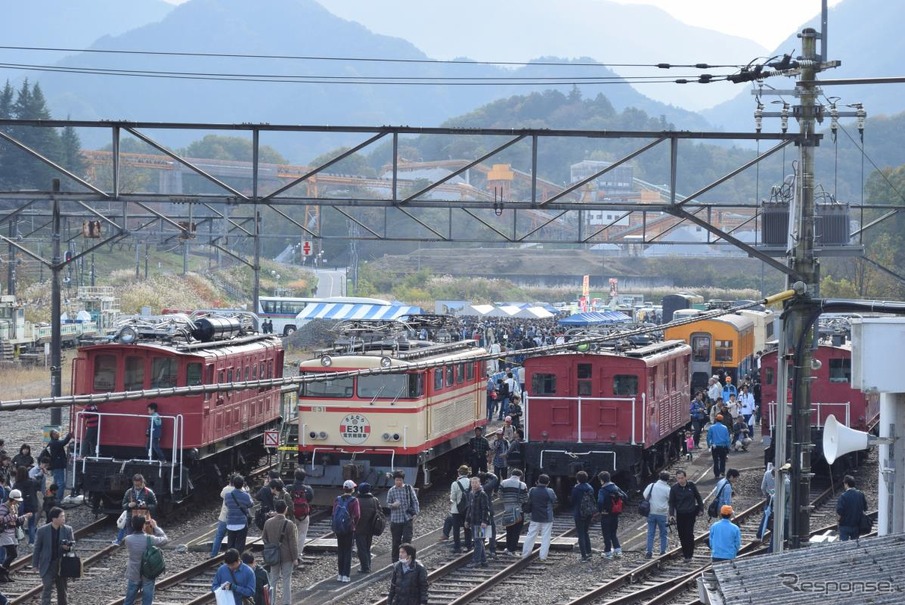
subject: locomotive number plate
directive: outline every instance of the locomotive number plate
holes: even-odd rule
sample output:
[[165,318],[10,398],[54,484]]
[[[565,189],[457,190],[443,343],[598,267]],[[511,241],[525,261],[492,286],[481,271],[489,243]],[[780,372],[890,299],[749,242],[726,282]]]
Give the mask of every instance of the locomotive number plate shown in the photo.
[[340,433],[344,441],[352,445],[362,444],[368,439],[371,428],[370,424],[366,417],[360,414],[349,414],[343,418],[340,424]]

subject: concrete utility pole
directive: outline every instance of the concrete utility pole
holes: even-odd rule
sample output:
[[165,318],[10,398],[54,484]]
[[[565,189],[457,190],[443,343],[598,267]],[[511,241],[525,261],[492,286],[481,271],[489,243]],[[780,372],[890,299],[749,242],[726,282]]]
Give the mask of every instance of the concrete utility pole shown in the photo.
[[[816,51],[817,31],[809,28],[802,31],[801,79],[797,85],[800,104],[793,109],[800,128],[800,157],[799,176],[796,180],[798,202],[795,215],[790,215],[790,228],[797,221],[798,232],[789,257],[789,267],[795,271],[807,287],[807,294],[794,300],[786,310],[783,331],[785,336],[779,361],[783,364],[790,354],[795,361],[790,372],[792,379],[791,440],[788,449],[791,461],[791,488],[789,529],[789,546],[794,549],[807,546],[809,539],[811,452],[814,446],[811,442],[811,396],[812,326],[811,317],[814,312],[814,301],[819,291],[819,264],[815,256],[814,149],[820,141],[815,132],[818,114],[821,108],[816,102],[817,88],[813,81],[821,68],[820,58]],[[777,507],[785,501],[783,480],[777,477]],[[786,279],[790,290],[796,278],[790,276]],[[786,460],[776,459],[775,466],[781,468]]]
[[[61,216],[59,200],[54,196],[52,204],[52,258],[51,262],[52,280],[51,339],[51,397],[60,397],[62,393],[61,382],[62,371],[61,338],[61,274],[63,267],[63,259],[61,255]],[[51,408],[50,425],[58,426],[62,424],[62,412],[60,408]],[[60,193],[60,179],[53,179],[53,193]]]

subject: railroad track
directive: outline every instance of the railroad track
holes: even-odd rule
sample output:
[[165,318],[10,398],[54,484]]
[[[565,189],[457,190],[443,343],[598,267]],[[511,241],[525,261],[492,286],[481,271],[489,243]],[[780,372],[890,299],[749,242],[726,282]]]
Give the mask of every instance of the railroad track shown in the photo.
[[[693,560],[689,563],[683,562],[681,548],[676,548],[659,557],[648,561],[597,586],[568,602],[568,605],[587,605],[591,604],[624,605],[643,602],[647,605],[654,605],[671,602],[687,594],[696,584],[697,578],[713,567],[706,546],[702,549],[696,549]],[[742,532],[742,545],[738,556],[748,556],[765,550],[764,543],[755,536],[765,502],[760,502],[736,514],[735,519]],[[811,499],[811,504],[819,515],[833,496],[838,492],[838,487],[830,486]],[[695,537],[696,545],[706,544],[710,534],[704,532]],[[811,535],[817,535],[833,529],[835,525],[828,525],[814,530]]]
[[[73,532],[76,543],[75,553],[81,557],[83,568],[83,578],[90,577],[95,573],[92,569],[93,565],[116,551],[119,547],[110,544],[109,537],[97,539],[92,538],[93,534],[109,533],[110,524],[106,516]],[[37,571],[31,566],[33,557],[30,555],[18,557],[10,566],[10,570],[15,573],[13,582],[4,585],[4,594],[8,597],[10,605],[20,605],[31,602],[33,598],[41,594],[43,587],[41,579]]]
[[[169,605],[200,605],[213,602],[214,598],[211,586],[215,573],[223,561],[224,553],[195,565],[160,577],[155,584],[155,603],[165,603]],[[318,536],[308,540],[305,545],[311,545],[319,540],[328,539],[332,534],[329,511],[321,509],[316,511],[310,516],[309,535]],[[263,544],[259,536],[246,543],[246,550],[259,551],[263,550]],[[122,605],[125,599],[121,597],[107,602],[107,605]],[[311,556],[306,554],[303,558],[310,562]],[[213,529],[200,537],[208,536],[213,533]]]
[[[487,558],[487,567],[473,568],[467,566],[472,560],[472,552],[463,554],[428,574],[429,588],[429,600],[431,604],[460,605],[474,602],[502,583],[517,577],[521,574],[534,574],[533,568],[537,568],[540,541],[539,536],[534,550],[527,558],[513,557],[501,554],[505,551],[505,528],[501,533],[498,525],[497,534],[497,558]],[[555,514],[553,525],[553,537],[551,544],[574,535],[575,529],[571,511]],[[557,553],[552,546],[548,558],[556,558],[567,555]],[[387,597],[373,603],[373,605],[386,605]],[[568,548],[572,546],[570,541]]]

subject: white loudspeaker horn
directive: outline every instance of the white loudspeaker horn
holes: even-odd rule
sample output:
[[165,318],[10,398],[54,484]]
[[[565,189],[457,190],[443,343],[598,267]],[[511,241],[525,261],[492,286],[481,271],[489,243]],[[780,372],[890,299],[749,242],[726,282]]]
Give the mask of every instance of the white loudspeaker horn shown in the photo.
[[837,458],[850,452],[868,449],[872,441],[877,441],[875,437],[866,432],[852,429],[838,422],[834,415],[830,415],[825,422],[823,436],[823,451],[824,457],[829,464],[833,463]]

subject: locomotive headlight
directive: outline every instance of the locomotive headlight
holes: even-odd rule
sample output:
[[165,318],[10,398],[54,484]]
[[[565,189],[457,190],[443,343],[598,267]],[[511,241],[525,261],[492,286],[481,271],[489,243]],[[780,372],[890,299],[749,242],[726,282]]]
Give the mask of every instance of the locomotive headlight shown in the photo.
[[309,433],[309,438],[312,439],[317,439],[317,432],[313,431],[312,431],[310,432]]
[[327,439],[328,435],[325,431],[321,431],[318,435],[319,438],[323,440]]
[[328,367],[332,366],[332,358],[328,355],[324,355],[320,358],[320,362],[323,367]]
[[118,335],[118,339],[120,343],[126,344],[130,344],[134,342],[138,339],[138,335],[135,329],[129,326],[125,326],[127,327],[122,328]]
[[385,441],[389,441],[391,437],[389,433],[383,433],[382,435],[382,439]]
[[400,440],[400,436],[398,433],[394,433],[393,436],[393,440],[398,442]]
[[392,359],[388,357],[385,356],[380,358],[380,366],[383,368],[387,368],[391,367],[392,363]]

